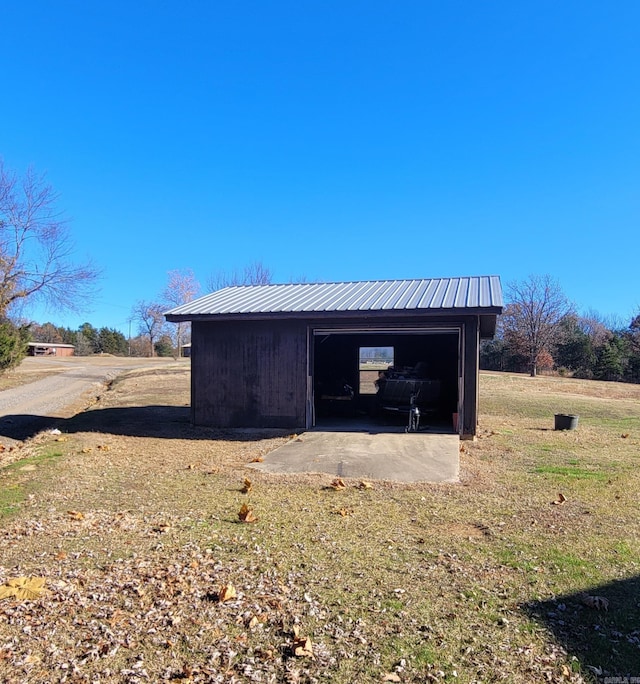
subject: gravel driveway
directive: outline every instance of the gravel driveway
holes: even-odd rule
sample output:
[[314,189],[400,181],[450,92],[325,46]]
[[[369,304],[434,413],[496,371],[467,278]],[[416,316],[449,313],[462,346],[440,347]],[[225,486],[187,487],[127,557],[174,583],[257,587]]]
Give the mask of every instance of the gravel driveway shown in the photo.
[[[169,359],[124,358],[114,357],[76,357],[53,359],[38,357],[27,357],[16,372],[24,376],[25,384],[0,392],[0,443],[11,445],[55,424],[55,418],[67,418],[84,409],[109,381],[126,371],[143,368],[166,367],[174,362]],[[30,383],[29,374],[41,375],[43,371],[52,373],[46,377]]]

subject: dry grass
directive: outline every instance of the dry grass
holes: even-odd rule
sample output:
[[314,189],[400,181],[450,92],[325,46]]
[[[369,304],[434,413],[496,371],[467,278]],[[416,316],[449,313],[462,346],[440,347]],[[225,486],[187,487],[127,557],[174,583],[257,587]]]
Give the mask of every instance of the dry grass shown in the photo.
[[[0,471],[0,505],[2,501],[0,582],[15,576],[45,576],[49,593],[34,601],[0,601],[0,679],[9,682],[75,681],[126,682],[146,681],[379,682],[595,681],[598,675],[640,675],[639,587],[640,562],[639,503],[640,387],[484,373],[481,379],[481,437],[461,453],[463,480],[460,485],[405,485],[375,482],[373,489],[331,489],[329,476],[284,477],[259,473],[244,466],[289,439],[281,433],[227,432],[192,429],[188,423],[188,376],[183,370],[132,373],[116,383],[92,410],[64,423],[62,441],[44,434],[25,448],[26,458]],[[580,414],[578,431],[553,432],[554,412]],[[585,605],[582,594],[608,597],[608,612]],[[246,503],[258,521],[240,524],[237,511]],[[220,586],[234,585],[237,597],[220,602]],[[252,480],[248,493],[241,492],[246,477]]]
[[10,370],[0,374],[0,391],[11,389],[22,385],[40,380],[50,376],[52,373],[63,372],[63,368],[56,369],[49,366],[45,367],[37,367],[28,363],[30,359],[26,359],[19,368]]

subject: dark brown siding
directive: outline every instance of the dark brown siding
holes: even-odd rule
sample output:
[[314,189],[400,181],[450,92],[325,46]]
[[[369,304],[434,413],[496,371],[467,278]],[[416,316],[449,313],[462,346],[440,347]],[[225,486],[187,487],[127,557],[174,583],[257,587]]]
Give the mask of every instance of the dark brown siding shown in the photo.
[[307,342],[307,326],[301,321],[262,321],[229,323],[194,322],[192,333],[192,421],[197,425],[220,427],[267,427],[304,428],[306,424]]
[[[192,422],[197,425],[231,428],[240,427],[279,427],[299,430],[307,428],[307,381],[311,362],[308,358],[307,339],[307,328],[353,330],[355,335],[362,335],[363,340],[367,339],[367,329],[415,327],[427,326],[431,330],[441,328],[461,330],[459,365],[462,375],[459,387],[452,384],[451,406],[446,409],[452,413],[458,405],[461,437],[469,439],[475,437],[478,418],[478,358],[481,329],[479,317],[474,315],[460,316],[353,315],[351,311],[349,315],[300,319],[295,318],[236,321],[194,321],[192,332]],[[447,347],[447,354],[458,352]]]
[[472,439],[476,434],[478,418],[479,363],[479,326],[477,317],[469,317],[465,322],[463,342],[463,397],[461,438],[466,439]]

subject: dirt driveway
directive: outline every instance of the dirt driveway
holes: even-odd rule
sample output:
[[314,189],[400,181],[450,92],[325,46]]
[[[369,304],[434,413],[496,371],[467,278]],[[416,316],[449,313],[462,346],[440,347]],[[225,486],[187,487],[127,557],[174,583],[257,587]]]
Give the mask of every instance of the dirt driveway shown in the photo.
[[13,387],[0,392],[0,442],[8,446],[25,439],[44,429],[56,418],[68,418],[87,407],[108,383],[123,372],[139,369],[168,368],[172,366],[182,367],[188,362],[169,359],[157,359],[99,356],[95,357],[74,357],[54,359],[38,357],[28,357],[12,374]]

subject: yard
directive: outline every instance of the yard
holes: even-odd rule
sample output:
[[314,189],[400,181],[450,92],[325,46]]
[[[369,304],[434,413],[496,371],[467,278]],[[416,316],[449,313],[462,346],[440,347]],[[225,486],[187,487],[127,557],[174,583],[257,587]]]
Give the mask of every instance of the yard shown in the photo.
[[[0,600],[0,680],[8,682],[390,682],[596,682],[607,676],[640,676],[640,473],[640,386],[497,374],[481,375],[479,439],[462,444],[460,485],[418,485],[349,481],[341,489],[327,476],[273,476],[247,469],[246,465],[292,437],[286,433],[195,429],[188,423],[189,379],[186,369],[132,371],[120,379],[86,412],[59,424],[62,435],[43,433],[4,458],[0,475],[0,584],[24,577],[33,600],[10,597]],[[580,414],[577,431],[554,432],[553,413]]]

